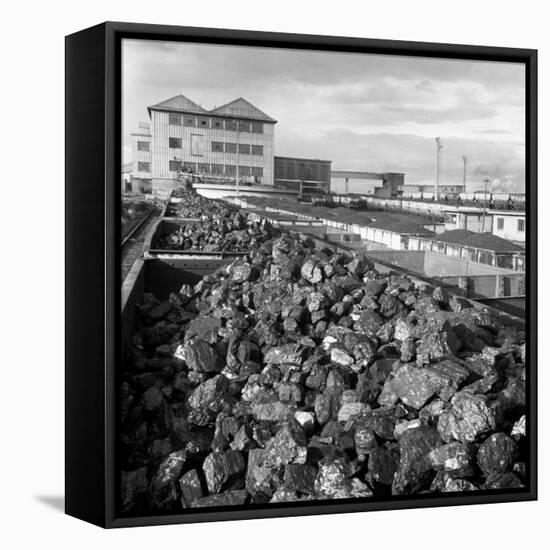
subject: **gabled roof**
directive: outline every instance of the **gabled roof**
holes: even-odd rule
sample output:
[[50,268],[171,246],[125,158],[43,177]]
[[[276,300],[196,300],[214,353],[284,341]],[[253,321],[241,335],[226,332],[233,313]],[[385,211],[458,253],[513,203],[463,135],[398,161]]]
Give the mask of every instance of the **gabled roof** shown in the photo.
[[265,113],[243,98],[241,97],[237,99],[210,111],[210,113],[222,116],[232,116],[265,121],[275,123],[276,121]]
[[176,111],[189,113],[204,114],[208,112],[199,105],[183,95],[180,94],[154,105],[148,107],[148,111],[155,110],[159,110]]
[[437,235],[433,240],[475,248],[478,248],[498,253],[525,252],[524,248],[512,242],[487,232],[481,233],[476,233],[468,230],[460,229],[455,229]]
[[205,115],[212,115],[241,118],[276,123],[277,121],[241,97],[222,106],[209,111],[205,109],[182,94],[173,97],[154,105],[148,107],[149,115],[152,110],[167,111]]

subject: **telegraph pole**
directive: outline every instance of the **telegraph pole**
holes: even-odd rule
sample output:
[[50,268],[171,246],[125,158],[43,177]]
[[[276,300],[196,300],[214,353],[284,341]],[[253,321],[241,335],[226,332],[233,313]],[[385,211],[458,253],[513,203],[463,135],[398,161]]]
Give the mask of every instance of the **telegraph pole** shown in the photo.
[[483,207],[482,228],[482,232],[485,232],[485,221],[487,209],[486,210],[487,198],[487,194],[488,184],[490,180],[490,178],[486,176],[483,181],[484,181],[484,200]]
[[463,192],[466,192],[467,171],[467,169],[468,157],[465,155],[462,156],[463,164]]
[[236,126],[236,145],[237,149],[236,164],[236,191],[237,197],[239,194],[239,158],[240,154],[239,147],[240,136],[239,133],[239,121],[238,118],[235,122]]
[[440,177],[440,153],[442,148],[441,141],[440,137],[436,137],[436,172],[435,195],[435,202],[437,202],[439,197],[439,192],[438,194],[439,189]]

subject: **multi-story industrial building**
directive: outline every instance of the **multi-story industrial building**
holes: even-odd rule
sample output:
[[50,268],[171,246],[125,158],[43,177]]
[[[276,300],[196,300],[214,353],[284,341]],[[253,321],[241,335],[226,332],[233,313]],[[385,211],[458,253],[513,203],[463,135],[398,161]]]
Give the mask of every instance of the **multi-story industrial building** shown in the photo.
[[150,185],[155,192],[165,192],[173,189],[178,185],[183,173],[194,174],[213,181],[235,183],[238,174],[239,182],[273,185],[274,163],[274,127],[276,121],[243,98],[239,98],[218,108],[207,110],[183,95],[179,95],[148,107],[150,123],[140,123],[139,130],[133,135],[133,178],[139,180],[142,186]]

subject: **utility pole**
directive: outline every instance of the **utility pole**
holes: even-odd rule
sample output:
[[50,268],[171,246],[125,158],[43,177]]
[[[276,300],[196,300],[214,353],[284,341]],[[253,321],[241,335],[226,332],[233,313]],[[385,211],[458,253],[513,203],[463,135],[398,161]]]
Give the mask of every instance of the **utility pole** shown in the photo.
[[435,202],[437,202],[439,198],[439,194],[440,172],[440,153],[442,148],[441,141],[440,137],[436,137],[436,172],[435,195]]
[[239,147],[240,149],[239,143],[240,139],[239,130],[239,120],[237,119],[235,120],[236,128],[236,146],[237,150],[236,163],[236,194],[238,197],[239,193],[239,160],[240,154]]
[[486,176],[483,181],[484,181],[484,200],[483,207],[482,228],[482,232],[485,232],[485,221],[487,209],[486,210],[487,198],[487,194],[488,184],[490,180],[490,178]]
[[468,157],[465,155],[462,156],[463,164],[463,192],[466,193],[467,170]]

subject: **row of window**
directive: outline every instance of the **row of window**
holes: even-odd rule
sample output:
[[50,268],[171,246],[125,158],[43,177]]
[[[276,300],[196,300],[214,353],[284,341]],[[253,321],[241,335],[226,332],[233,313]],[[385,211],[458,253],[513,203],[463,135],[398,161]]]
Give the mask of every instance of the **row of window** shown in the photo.
[[[235,143],[225,142],[227,143],[214,141],[213,140],[211,149],[213,153],[214,152],[237,153],[237,144]],[[262,156],[263,154],[263,145],[254,145],[239,143],[238,146],[238,150],[239,154],[249,154],[253,155]]]
[[[211,151],[216,152],[237,153],[237,143],[227,143],[215,141],[211,141]],[[241,143],[238,146],[238,150],[240,154],[250,154],[259,156],[263,155],[263,145],[253,145]],[[182,138],[170,137],[169,140],[169,147],[178,149],[182,148]]]
[[[238,143],[238,150],[240,154],[263,156],[263,145],[253,145],[242,143]],[[237,144],[228,142],[227,143],[214,141],[211,144],[211,151],[216,152],[237,153]],[[169,147],[180,149],[182,148],[182,138],[170,137],[169,140]],[[138,151],[150,152],[150,142],[137,141],[137,147]]]
[[[229,165],[202,163],[198,163],[174,161],[169,161],[169,170],[173,172],[178,172],[182,171],[197,174],[209,174],[221,176],[236,177],[236,165]],[[263,168],[259,167],[239,166],[239,175],[243,177],[263,177]]]
[[263,133],[263,123],[251,121],[238,121],[230,119],[226,119],[205,117],[197,117],[188,115],[174,114],[169,114],[169,125],[218,129],[223,129],[231,131],[248,132],[251,133]]
[[[525,220],[523,219],[518,219],[517,222],[517,231],[520,232],[525,232]],[[501,231],[504,230],[504,218],[498,217],[497,218],[497,230]]]

